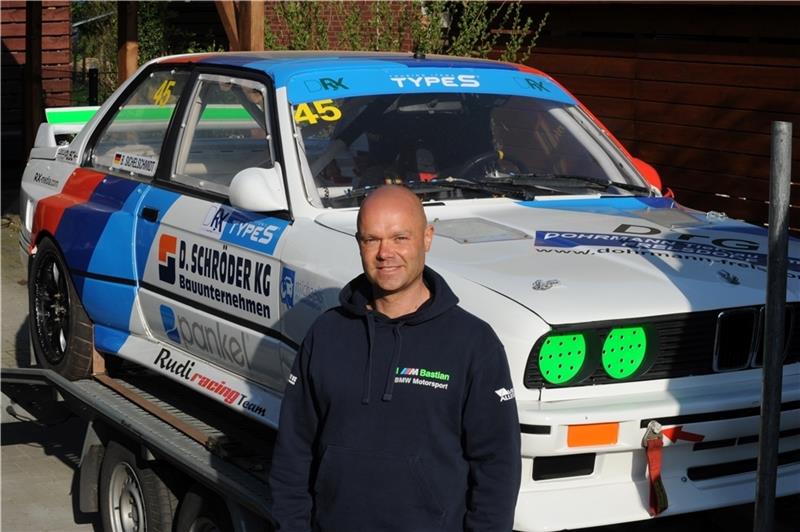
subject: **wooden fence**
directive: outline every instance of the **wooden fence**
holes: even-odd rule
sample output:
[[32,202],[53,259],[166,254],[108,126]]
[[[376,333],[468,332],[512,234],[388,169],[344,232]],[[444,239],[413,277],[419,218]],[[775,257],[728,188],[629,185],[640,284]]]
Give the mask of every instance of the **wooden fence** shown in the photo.
[[[26,61],[26,1],[3,1],[0,7],[0,39],[2,43],[2,114],[2,188],[6,190],[18,187],[22,169],[27,158],[24,135],[26,115],[23,103],[25,99],[24,88],[24,68]],[[71,96],[71,52],[70,29],[71,20],[69,0],[49,0],[43,2],[41,35],[42,47],[42,100],[45,106],[50,107],[69,105]]]
[[[529,63],[553,75],[586,104],[635,155],[653,164],[681,203],[701,210],[714,210],[756,223],[766,223],[768,217],[770,130],[773,119],[794,122],[793,165],[796,176],[800,160],[800,6],[772,5],[664,5],[660,6],[532,4],[526,7],[536,18],[549,9],[547,30]],[[800,230],[800,179],[792,179],[791,227]]]

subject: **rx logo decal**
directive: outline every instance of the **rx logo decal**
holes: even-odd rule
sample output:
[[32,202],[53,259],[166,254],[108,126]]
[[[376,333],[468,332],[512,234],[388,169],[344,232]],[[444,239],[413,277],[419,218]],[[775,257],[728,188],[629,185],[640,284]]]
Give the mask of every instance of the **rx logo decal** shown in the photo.
[[176,343],[181,344],[181,337],[177,325],[176,317],[174,311],[169,307],[165,305],[160,305],[160,313],[164,329],[169,339]]
[[158,252],[159,272],[159,278],[162,282],[174,284],[176,277],[176,262],[175,255],[177,247],[177,240],[175,236],[167,234],[162,234],[159,240]]
[[523,88],[535,90],[539,92],[544,92],[551,93],[550,89],[546,86],[545,82],[533,79],[527,78],[514,78],[518,85]]
[[329,90],[337,91],[340,89],[347,90],[349,88],[344,82],[342,77],[336,79],[332,78],[321,78],[318,80],[311,80],[305,81],[306,88],[311,92],[316,92],[320,90],[330,91]]
[[233,211],[220,205],[216,205],[211,207],[201,225],[209,232],[214,233],[221,233],[225,224],[234,221]]
[[295,273],[294,271],[288,268],[284,268],[282,274],[280,285],[280,293],[281,301],[285,304],[287,308],[292,308],[294,303]]

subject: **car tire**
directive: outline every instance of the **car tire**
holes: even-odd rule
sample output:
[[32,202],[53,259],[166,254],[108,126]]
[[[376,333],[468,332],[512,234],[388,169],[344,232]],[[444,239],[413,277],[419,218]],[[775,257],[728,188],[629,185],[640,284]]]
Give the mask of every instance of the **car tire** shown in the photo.
[[165,481],[164,470],[161,475],[155,468],[140,465],[134,454],[126,446],[111,440],[106,449],[100,473],[100,510],[103,529],[107,532],[171,532],[177,507],[177,498],[174,492]]
[[89,376],[91,372],[93,347],[92,325],[78,297],[65,262],[60,251],[52,239],[45,238],[38,244],[29,273],[29,321],[30,335],[36,360],[40,366],[50,369],[71,380],[75,380]]
[[176,532],[231,532],[233,528],[229,513],[222,500],[196,485],[188,491],[182,500],[177,520]]

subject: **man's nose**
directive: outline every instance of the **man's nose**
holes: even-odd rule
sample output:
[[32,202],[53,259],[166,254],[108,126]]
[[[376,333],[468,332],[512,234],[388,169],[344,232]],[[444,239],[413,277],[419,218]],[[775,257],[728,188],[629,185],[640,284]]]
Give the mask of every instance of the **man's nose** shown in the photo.
[[391,257],[394,252],[392,243],[390,239],[382,239],[379,244],[377,256],[380,259]]

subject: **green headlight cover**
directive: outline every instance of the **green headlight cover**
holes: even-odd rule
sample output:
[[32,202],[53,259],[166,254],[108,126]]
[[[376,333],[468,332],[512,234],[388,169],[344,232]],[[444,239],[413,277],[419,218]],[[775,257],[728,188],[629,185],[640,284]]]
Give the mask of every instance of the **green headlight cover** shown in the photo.
[[539,354],[539,370],[544,380],[552,384],[563,384],[574,378],[580,371],[585,361],[586,355],[586,339],[582,333],[571,333],[573,334],[554,335],[547,338],[541,346]]
[[603,344],[602,351],[602,361],[603,367],[609,376],[615,379],[624,379],[634,374],[641,366],[644,361],[647,350],[647,338],[644,328],[640,327],[612,328]]

